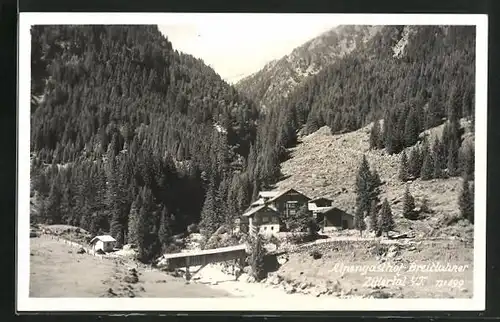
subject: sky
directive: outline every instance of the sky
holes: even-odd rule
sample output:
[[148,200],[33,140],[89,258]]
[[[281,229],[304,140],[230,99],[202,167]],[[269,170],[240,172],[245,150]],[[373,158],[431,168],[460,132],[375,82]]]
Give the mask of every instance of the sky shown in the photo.
[[192,19],[195,21],[183,21],[166,24],[158,25],[159,29],[169,40],[175,49],[202,59],[205,63],[213,68],[222,78],[231,83],[235,83],[242,78],[260,70],[265,64],[273,60],[278,59],[288,54],[296,47],[336,26],[331,19],[308,17],[293,17],[293,15],[285,15],[281,17],[265,15],[258,15],[239,17],[235,15],[223,17],[219,16],[215,19]]

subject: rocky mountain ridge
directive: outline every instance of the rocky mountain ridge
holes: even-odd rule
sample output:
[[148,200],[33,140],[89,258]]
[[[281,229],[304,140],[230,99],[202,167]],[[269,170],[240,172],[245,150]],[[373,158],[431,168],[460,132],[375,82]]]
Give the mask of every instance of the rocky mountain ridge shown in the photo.
[[269,62],[263,69],[239,81],[235,86],[244,93],[261,104],[264,109],[281,97],[285,97],[298,86],[302,84],[307,78],[316,74],[326,66],[334,62],[367,43],[383,26],[343,25],[334,28],[326,32],[296,48],[289,54],[280,59]]

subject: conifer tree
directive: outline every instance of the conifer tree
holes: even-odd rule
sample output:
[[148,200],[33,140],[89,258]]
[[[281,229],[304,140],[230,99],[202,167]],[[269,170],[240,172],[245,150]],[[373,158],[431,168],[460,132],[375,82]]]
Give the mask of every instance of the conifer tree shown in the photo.
[[388,119],[384,119],[384,146],[388,154],[392,154],[397,153],[399,148],[398,135],[396,125],[397,122],[394,122],[393,117],[393,112],[391,112],[387,113]]
[[117,243],[116,243],[119,248],[121,244],[122,246],[124,242],[123,229],[120,219],[120,214],[118,211],[114,211],[111,218],[110,225],[110,234],[116,239]]
[[62,223],[61,204],[62,195],[60,189],[58,182],[53,182],[49,195],[46,202],[46,211],[45,222],[51,224],[58,224]]
[[394,229],[394,224],[392,212],[389,204],[387,199],[384,199],[380,212],[379,217],[379,229],[388,236],[388,233]]
[[363,232],[366,229],[365,216],[363,212],[360,208],[359,205],[356,209],[355,215],[354,218],[354,224],[355,228],[359,231],[360,235],[361,237]]
[[369,211],[370,203],[370,184],[373,179],[372,175],[370,171],[369,165],[365,155],[363,155],[356,179],[356,188],[357,196],[356,201],[357,207],[362,214]]
[[380,127],[380,123],[378,120],[373,123],[370,134],[370,148],[373,149],[377,149],[380,147],[381,135],[382,135]]
[[372,169],[370,179],[368,187],[369,195],[370,204],[371,203],[375,202],[376,205],[378,205],[380,201],[380,187],[382,184],[380,177],[376,169]]
[[161,215],[160,223],[158,231],[158,239],[162,248],[166,247],[170,242],[171,235],[171,231],[170,227],[168,210],[165,208],[163,208]]
[[212,179],[207,190],[206,195],[201,214],[201,220],[200,225],[206,236],[209,237],[218,229],[216,206],[215,204],[216,200],[215,182]]
[[342,116],[340,112],[336,112],[334,117],[333,120],[332,127],[331,125],[331,130],[332,134],[335,134],[342,130]]
[[426,127],[428,129],[438,125],[444,115],[444,109],[442,105],[442,92],[440,86],[434,86],[431,98],[429,102],[429,108],[427,112]]
[[459,144],[456,138],[451,138],[449,142],[448,149],[447,165],[448,173],[451,176],[455,176],[459,174],[459,161],[458,157],[459,151]]
[[429,180],[433,178],[434,164],[434,160],[432,151],[430,151],[428,146],[427,141],[425,141],[422,150],[422,159],[423,159],[421,172],[420,175],[422,180]]
[[463,179],[469,181],[474,179],[474,162],[475,164],[474,156],[475,152],[474,149],[471,144],[467,144],[462,150],[460,154],[460,169]]
[[416,178],[420,176],[420,174],[422,166],[422,156],[420,152],[420,148],[416,145],[411,151],[409,159],[409,172],[411,177]]
[[458,203],[459,203],[460,212],[462,217],[463,218],[468,220],[472,223],[474,223],[474,196],[472,188],[470,186],[468,181],[463,180],[462,188]]
[[238,208],[242,211],[248,207],[250,202],[250,198],[251,186],[249,188],[248,176],[245,174],[240,177],[240,182],[237,196],[237,200]]
[[150,242],[148,238],[150,234],[150,228],[148,224],[146,209],[143,205],[138,212],[138,217],[135,223],[135,228],[137,232],[136,237],[137,238],[136,243],[138,251],[137,256],[140,261],[145,262],[150,259]]
[[406,153],[404,150],[401,155],[401,159],[399,173],[399,179],[404,182],[408,181],[409,179],[409,167]]
[[139,219],[140,221],[139,211],[141,203],[140,202],[139,196],[137,196],[136,200],[133,202],[131,207],[129,216],[128,217],[128,237],[127,235],[128,241],[126,241],[130,244],[138,245],[139,237],[140,233],[139,232],[140,226]]
[[216,216],[215,218],[216,228],[220,227],[228,216],[227,207],[227,192],[229,187],[228,184],[227,176],[224,176],[223,180],[222,180],[216,193],[215,204],[215,212]]
[[266,275],[264,263],[265,250],[263,246],[263,242],[261,234],[255,234],[252,240],[251,249],[250,263],[252,274],[256,281],[262,280]]
[[434,143],[432,151],[434,164],[433,165],[433,172],[432,177],[437,179],[438,178],[442,178],[443,176],[444,160],[444,155],[441,142],[440,141],[437,137]]
[[415,203],[414,199],[409,190],[408,184],[405,189],[405,193],[403,199],[403,215],[405,218],[412,219],[413,217],[415,207]]
[[418,115],[417,117],[416,112],[414,109],[410,109],[410,111],[406,119],[404,130],[404,143],[406,147],[408,147],[412,146],[417,143],[419,134],[419,126]]
[[377,236],[379,231],[378,222],[378,212],[377,205],[375,201],[372,201],[370,212],[369,222],[370,224],[370,229],[373,233],[374,231]]

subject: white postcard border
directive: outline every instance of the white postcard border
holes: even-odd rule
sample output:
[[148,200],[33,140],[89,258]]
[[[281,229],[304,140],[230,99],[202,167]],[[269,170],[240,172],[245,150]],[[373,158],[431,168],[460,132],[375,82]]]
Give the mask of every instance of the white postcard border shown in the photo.
[[[477,311],[485,309],[486,260],[486,221],[487,111],[488,15],[450,14],[257,14],[223,13],[217,14],[191,13],[72,13],[19,13],[18,66],[18,129],[17,234],[17,311],[24,311],[215,311],[219,310],[228,311],[320,311],[324,310],[361,311],[407,311],[432,310],[441,311],[472,310]],[[278,299],[246,298],[170,298],[166,299],[154,298],[29,298],[30,256],[29,220],[30,208],[30,76],[31,25],[44,24],[182,24],[211,21],[215,23],[240,23],[244,20],[252,20],[257,18],[262,19],[303,21],[323,19],[339,24],[386,25],[476,25],[476,74],[475,191],[475,202],[473,299],[364,299],[348,300],[325,298],[317,298],[307,301],[300,295],[288,297],[285,302]]]

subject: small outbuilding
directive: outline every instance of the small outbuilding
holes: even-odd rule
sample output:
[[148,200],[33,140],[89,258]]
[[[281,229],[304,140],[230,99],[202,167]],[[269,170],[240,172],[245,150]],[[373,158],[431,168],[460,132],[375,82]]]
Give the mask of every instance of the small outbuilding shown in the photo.
[[90,244],[92,247],[93,251],[101,250],[105,252],[109,252],[113,250],[115,246],[116,241],[112,236],[108,235],[100,235],[102,236],[97,236],[93,238],[90,242]]
[[336,207],[329,207],[318,211],[316,219],[320,227],[325,231],[333,230],[352,229],[354,228],[354,217],[351,215]]

